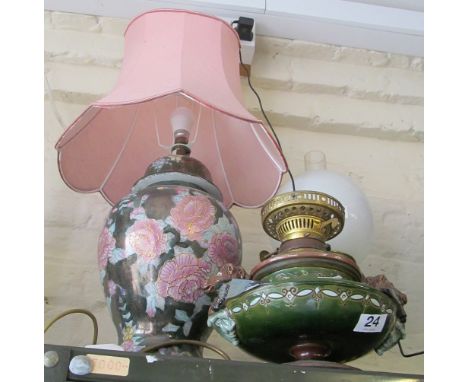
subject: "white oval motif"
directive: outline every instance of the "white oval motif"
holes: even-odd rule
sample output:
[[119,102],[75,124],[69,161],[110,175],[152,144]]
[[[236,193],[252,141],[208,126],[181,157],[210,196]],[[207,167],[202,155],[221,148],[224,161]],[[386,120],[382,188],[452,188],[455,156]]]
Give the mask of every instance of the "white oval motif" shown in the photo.
[[283,298],[283,295],[278,293],[272,293],[268,294],[268,297],[274,299],[278,299]]
[[236,307],[232,309],[233,314],[234,313],[237,313],[241,311],[242,309],[240,307]]
[[392,312],[393,314],[393,310],[391,309],[387,309],[386,312],[391,314]]
[[371,299],[372,304],[373,304],[378,307],[380,307],[380,304],[376,299],[372,298]]
[[331,297],[337,297],[338,295],[337,293],[331,290],[322,290],[323,294],[324,294]]
[[364,296],[362,295],[357,294],[359,295],[352,295],[350,298],[354,300],[360,300],[364,298]]
[[301,297],[309,295],[311,292],[312,294],[312,290],[308,289],[304,289],[306,290],[303,290],[297,293],[297,296]]
[[249,305],[252,307],[253,306],[257,304],[261,299],[261,297],[257,297],[251,301]]

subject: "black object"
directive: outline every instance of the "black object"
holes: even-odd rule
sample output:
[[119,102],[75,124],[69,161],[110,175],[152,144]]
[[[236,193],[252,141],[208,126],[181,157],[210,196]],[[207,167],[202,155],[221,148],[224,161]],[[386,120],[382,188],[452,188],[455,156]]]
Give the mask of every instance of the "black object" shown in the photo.
[[253,33],[252,31],[254,24],[254,18],[238,17],[240,18],[232,23],[232,24],[236,23],[237,25],[234,29],[236,30],[239,36],[240,40],[248,41],[252,41],[253,37]]
[[400,341],[398,341],[398,345],[400,352],[403,357],[407,358],[415,356],[422,355],[424,354],[424,351],[421,351],[409,354],[405,354],[404,352]]
[[[324,367],[308,367],[297,365],[281,365],[266,363],[231,361],[185,357],[172,357],[159,355],[153,363],[146,359],[147,354],[139,352],[134,353],[54,345],[45,345],[45,351],[53,350],[58,353],[59,361],[56,366],[44,369],[44,381],[49,382],[82,381],[105,382],[109,381],[146,382],[154,381],[175,382],[183,381],[200,382],[210,381],[219,382],[262,381],[277,382],[281,381],[302,382],[413,382],[423,381],[423,375],[414,375],[364,371],[353,369],[335,369]],[[99,374],[77,375],[71,373],[68,369],[69,362],[75,355],[97,354],[118,357],[124,357],[129,359],[128,375],[124,377]]]

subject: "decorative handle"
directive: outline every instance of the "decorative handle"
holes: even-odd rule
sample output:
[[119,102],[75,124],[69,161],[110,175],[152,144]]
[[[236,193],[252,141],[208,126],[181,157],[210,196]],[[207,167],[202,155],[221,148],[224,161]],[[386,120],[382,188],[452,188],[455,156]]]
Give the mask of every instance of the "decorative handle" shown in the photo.
[[240,343],[236,333],[235,326],[236,326],[235,322],[231,317],[227,309],[222,309],[210,315],[207,322],[208,327],[214,327],[217,332],[224,338],[231,343],[236,346]]
[[216,275],[210,277],[205,284],[204,288],[207,293],[211,293],[215,291],[218,286],[224,282],[237,278],[240,279],[244,279],[248,278],[247,272],[243,268],[243,267],[239,265],[235,265],[231,263],[227,263],[221,267]]
[[393,330],[386,336],[384,340],[379,346],[375,348],[376,353],[380,355],[392,348],[397,344],[399,344],[401,339],[404,339],[406,335],[405,324],[403,323],[397,318]]

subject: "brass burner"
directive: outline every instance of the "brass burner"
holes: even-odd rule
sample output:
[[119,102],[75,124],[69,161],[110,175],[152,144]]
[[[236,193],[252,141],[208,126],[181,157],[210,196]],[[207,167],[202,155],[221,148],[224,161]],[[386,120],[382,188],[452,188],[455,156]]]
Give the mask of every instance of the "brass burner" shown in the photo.
[[339,201],[327,194],[313,191],[296,191],[281,194],[274,197],[263,207],[262,212],[263,227],[266,233],[273,238],[282,242],[288,240],[307,237],[316,239],[326,242],[339,234],[343,228],[345,210]]

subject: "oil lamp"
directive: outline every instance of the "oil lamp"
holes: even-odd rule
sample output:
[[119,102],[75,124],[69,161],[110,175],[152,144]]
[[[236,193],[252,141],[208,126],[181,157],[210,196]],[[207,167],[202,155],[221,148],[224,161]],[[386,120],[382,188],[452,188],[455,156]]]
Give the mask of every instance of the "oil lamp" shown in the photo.
[[261,359],[277,363],[300,362],[304,365],[321,365],[334,366],[357,358],[374,349],[381,353],[397,343],[404,334],[405,315],[402,307],[406,302],[406,296],[400,292],[383,276],[375,278],[365,278],[353,257],[345,253],[332,251],[326,242],[340,234],[345,224],[345,208],[337,199],[325,193],[310,191],[293,191],[275,196],[262,209],[263,228],[268,235],[281,242],[279,249],[273,253],[263,252],[259,255],[261,260],[252,270],[248,280],[234,279],[218,286],[218,296],[211,309],[208,324],[213,327],[225,338],[249,353]]

